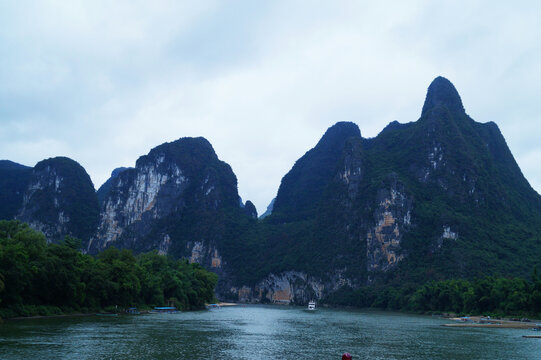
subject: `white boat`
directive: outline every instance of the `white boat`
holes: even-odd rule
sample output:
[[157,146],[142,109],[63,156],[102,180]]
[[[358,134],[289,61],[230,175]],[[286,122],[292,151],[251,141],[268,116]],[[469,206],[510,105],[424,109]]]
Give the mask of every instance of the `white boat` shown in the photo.
[[316,305],[315,301],[310,301],[308,304],[308,310],[312,311],[316,310]]

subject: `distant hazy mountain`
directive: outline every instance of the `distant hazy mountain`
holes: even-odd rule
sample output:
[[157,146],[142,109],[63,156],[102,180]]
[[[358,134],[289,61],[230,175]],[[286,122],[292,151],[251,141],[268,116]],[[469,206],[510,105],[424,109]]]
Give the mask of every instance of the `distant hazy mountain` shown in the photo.
[[259,218],[262,219],[268,216],[272,213],[275,201],[275,198],[273,198],[267,207],[266,211],[262,214],[261,214]]

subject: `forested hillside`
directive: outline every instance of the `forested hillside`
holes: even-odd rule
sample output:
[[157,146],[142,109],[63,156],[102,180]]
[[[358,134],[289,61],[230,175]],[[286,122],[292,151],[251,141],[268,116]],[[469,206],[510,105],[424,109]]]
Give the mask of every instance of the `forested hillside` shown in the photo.
[[[259,257],[245,256],[236,266],[251,270],[235,272],[239,283],[258,288],[265,287],[270,298],[278,291],[291,288],[291,297],[317,296],[319,289],[328,294],[370,285],[401,286],[405,281],[416,285],[431,281],[450,279],[472,279],[487,276],[516,276],[527,278],[541,257],[541,198],[531,187],[522,174],[496,124],[476,122],[467,115],[458,92],[447,79],[439,77],[429,86],[420,119],[406,124],[390,123],[376,138],[364,139],[356,124],[340,122],[330,127],[315,147],[300,158],[283,178],[272,211],[242,238],[248,254],[265,254]],[[275,284],[264,284],[260,279],[267,279]],[[269,274],[277,275],[280,280],[272,280]]]

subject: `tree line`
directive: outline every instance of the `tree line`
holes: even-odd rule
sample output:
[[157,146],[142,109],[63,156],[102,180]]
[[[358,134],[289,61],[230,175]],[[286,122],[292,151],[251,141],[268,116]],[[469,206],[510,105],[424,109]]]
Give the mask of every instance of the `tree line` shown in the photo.
[[135,256],[131,251],[109,248],[95,257],[80,253],[80,240],[68,236],[61,244],[48,244],[43,234],[32,229],[26,224],[16,221],[0,221],[0,318],[7,317],[57,314],[69,312],[91,312],[139,306],[161,306],[172,300],[178,309],[185,310],[203,308],[204,304],[215,300],[214,289],[217,282],[217,275],[206,270],[198,264],[191,264],[186,260],[177,260],[151,252]]
[[[191,264],[186,260],[177,260],[152,252],[135,255],[130,251],[110,248],[93,257],[79,252],[80,240],[69,236],[60,244],[47,244],[43,234],[18,221],[0,221],[0,319],[18,316],[47,315],[74,312],[93,312],[138,306],[154,306],[165,305],[171,299],[180,310],[200,309],[206,303],[215,301],[214,290],[218,277],[195,263]],[[472,280],[456,279],[429,282],[421,285],[410,282],[391,285],[374,285],[353,289],[345,287],[323,300],[329,304],[423,312],[453,312],[459,314],[476,314],[530,316],[541,316],[541,276],[535,268],[530,279],[491,276]]]
[[409,283],[393,286],[367,286],[356,290],[350,289],[344,289],[327,298],[327,302],[362,307],[368,307],[429,313],[448,312],[459,314],[483,314],[499,316],[530,316],[541,317],[541,276],[535,268],[529,280],[517,277],[513,278],[490,276],[473,280],[457,279],[434,281],[421,285]]

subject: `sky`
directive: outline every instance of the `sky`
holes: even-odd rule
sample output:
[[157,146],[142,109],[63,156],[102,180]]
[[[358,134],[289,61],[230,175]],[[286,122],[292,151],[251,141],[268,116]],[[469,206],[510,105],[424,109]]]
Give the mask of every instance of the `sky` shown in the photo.
[[220,159],[230,164],[238,179],[240,197],[253,201],[261,215],[277,191],[281,180],[297,159],[316,144],[327,128],[339,121],[354,121],[364,137],[374,137],[393,119],[403,123],[418,120],[429,84],[439,74],[451,80],[459,92],[467,112],[475,121],[497,123],[527,180],[537,192],[541,192],[541,2],[535,1],[267,1],[177,1],[98,1],[16,1],[0,0],[0,158],[31,166],[48,157],[67,156],[79,162],[89,174],[96,188],[108,179],[113,168],[135,165],[136,159],[162,143],[189,136],[202,136],[210,141]]

